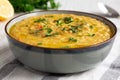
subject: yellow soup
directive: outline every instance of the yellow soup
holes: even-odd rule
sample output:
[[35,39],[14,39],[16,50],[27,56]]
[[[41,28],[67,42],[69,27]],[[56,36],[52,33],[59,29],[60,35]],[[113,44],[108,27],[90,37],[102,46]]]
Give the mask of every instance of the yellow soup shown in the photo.
[[97,20],[93,18],[84,16],[80,16],[72,14],[44,14],[46,15],[35,16],[27,18],[19,22],[18,22],[11,27],[9,34],[14,38],[22,42],[32,45],[40,47],[55,48],[75,48],[84,47],[100,43],[101,42],[103,42],[107,40],[111,37],[111,31],[109,27],[105,24],[100,21]]

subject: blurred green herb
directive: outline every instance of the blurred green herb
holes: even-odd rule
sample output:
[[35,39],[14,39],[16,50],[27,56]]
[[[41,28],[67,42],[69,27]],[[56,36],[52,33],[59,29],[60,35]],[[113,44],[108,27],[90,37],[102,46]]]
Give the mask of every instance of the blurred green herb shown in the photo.
[[38,43],[36,44],[38,45],[42,45],[42,43],[40,42]]
[[47,28],[44,30],[47,30],[47,33],[51,33],[53,30],[51,28]]
[[73,20],[71,17],[65,17],[64,20],[65,23],[68,24],[74,21]]
[[94,37],[95,35],[96,34],[91,34],[89,32],[87,36]]
[[57,27],[58,26],[63,24],[62,19],[58,19],[58,20],[53,21],[56,22]]
[[39,19],[34,21],[35,22],[43,22],[47,20],[43,18],[42,18]]
[[57,32],[52,34],[50,33],[46,33],[45,37],[49,37],[57,35],[59,35],[59,33]]
[[57,9],[60,5],[61,4],[57,3],[53,0],[16,0],[18,1],[14,0],[9,0],[13,6],[15,10],[15,12],[29,12],[34,10],[35,9],[41,9],[45,10],[52,9]]
[[76,26],[71,26],[70,31],[71,29],[72,33],[74,33],[78,32],[78,27]]
[[64,28],[66,27],[62,28],[62,31],[65,31],[66,28]]
[[91,26],[89,26],[90,29],[94,29],[93,28],[92,24]]
[[77,39],[70,37],[69,40],[71,42],[77,42]]

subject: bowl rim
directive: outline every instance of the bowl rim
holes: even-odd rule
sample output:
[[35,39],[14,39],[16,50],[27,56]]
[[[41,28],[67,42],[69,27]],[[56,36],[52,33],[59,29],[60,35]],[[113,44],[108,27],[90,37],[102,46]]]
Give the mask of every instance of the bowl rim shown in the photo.
[[[6,34],[8,35],[6,36],[8,36],[12,39],[24,45],[25,45],[36,48],[44,49],[57,50],[75,50],[80,49],[78,50],[83,49],[87,49],[96,47],[104,44],[107,43],[113,39],[114,39],[115,36],[117,32],[117,28],[115,24],[112,24],[114,23],[104,17],[102,17],[102,16],[91,13],[78,11],[70,10],[48,10],[46,11],[40,11],[26,12],[14,17],[7,22],[4,29]],[[96,44],[83,47],[77,48],[54,48],[44,47],[40,47],[33,45],[25,43],[16,39],[11,36],[10,35],[8,31],[7,30],[8,24],[12,21],[17,18],[28,14],[37,13],[38,12],[73,12],[70,14],[78,13],[87,14],[88,15],[92,15],[100,18],[103,19],[113,25],[111,26],[114,26],[114,31],[115,31],[111,38],[108,39],[102,42]]]

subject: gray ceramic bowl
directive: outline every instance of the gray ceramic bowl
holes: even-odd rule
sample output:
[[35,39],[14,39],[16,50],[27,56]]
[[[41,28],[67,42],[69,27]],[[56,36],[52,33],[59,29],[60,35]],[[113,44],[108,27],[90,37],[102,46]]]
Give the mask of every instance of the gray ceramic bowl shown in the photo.
[[[105,59],[112,47],[117,30],[115,25],[111,22],[108,20],[104,18],[93,14],[81,12],[71,11],[37,11],[39,12],[34,12],[21,15],[16,17],[12,19],[6,24],[5,31],[6,32],[9,43],[9,45],[13,53],[19,61],[28,66],[34,69],[41,71],[53,73],[71,73],[84,71],[90,69],[94,67],[98,64]],[[9,30],[11,26],[17,22],[22,20],[25,18],[32,16],[40,15],[45,14],[54,14],[52,13],[60,14],[62,13],[67,14],[71,14],[82,15],[91,17],[96,18],[96,19],[101,21],[109,26],[113,34],[111,38],[108,40],[98,44],[82,48],[64,49],[57,49],[45,48],[33,46],[20,42],[17,40],[13,38],[9,35]]]

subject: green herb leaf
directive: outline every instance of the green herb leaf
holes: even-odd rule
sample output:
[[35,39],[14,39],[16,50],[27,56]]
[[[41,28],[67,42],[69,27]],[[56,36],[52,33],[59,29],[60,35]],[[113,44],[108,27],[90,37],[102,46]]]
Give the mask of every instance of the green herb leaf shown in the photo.
[[47,33],[46,32],[45,37],[49,37],[53,35],[49,33]]
[[92,24],[91,26],[89,26],[90,29],[94,29],[93,28]]
[[89,32],[87,36],[94,37],[95,35],[96,34],[91,34]]
[[59,33],[57,32],[55,33],[53,33],[52,36],[59,35]]
[[50,0],[51,8],[55,9],[53,8],[58,8],[60,6],[58,2],[57,4],[53,1],[55,0]]
[[29,12],[33,10],[34,10],[34,6],[33,6],[30,4],[25,4],[24,7],[24,11],[28,11]]
[[51,33],[53,30],[51,28],[47,28],[44,30],[47,30],[47,33]]
[[36,44],[38,45],[42,45],[42,43],[40,42],[38,43]]
[[70,37],[69,40],[71,42],[77,42],[77,39]]
[[65,31],[66,28],[64,28],[66,27],[62,28],[62,31]]
[[49,37],[57,35],[59,35],[59,33],[57,31],[56,33],[50,34],[51,33],[46,33],[45,37]]
[[74,21],[73,20],[71,17],[65,17],[64,20],[65,23],[68,24]]
[[[18,1],[14,0],[9,0],[13,6],[15,10],[15,12],[29,12],[34,10],[35,9],[41,9],[45,10],[52,9],[57,9],[60,5],[60,4],[55,2],[55,0],[16,0]],[[49,3],[51,4],[48,4]]]
[[71,26],[70,31],[71,29],[72,33],[74,33],[78,32],[78,28],[75,26]]
[[43,22],[47,20],[43,18],[42,18],[39,19],[34,21],[35,22]]
[[50,28],[45,28],[45,30],[47,30],[45,37],[46,36],[47,37],[52,36],[51,31],[52,33],[52,29]]
[[62,19],[59,19],[54,21],[54,23],[55,21],[57,26],[64,24],[63,23]]

